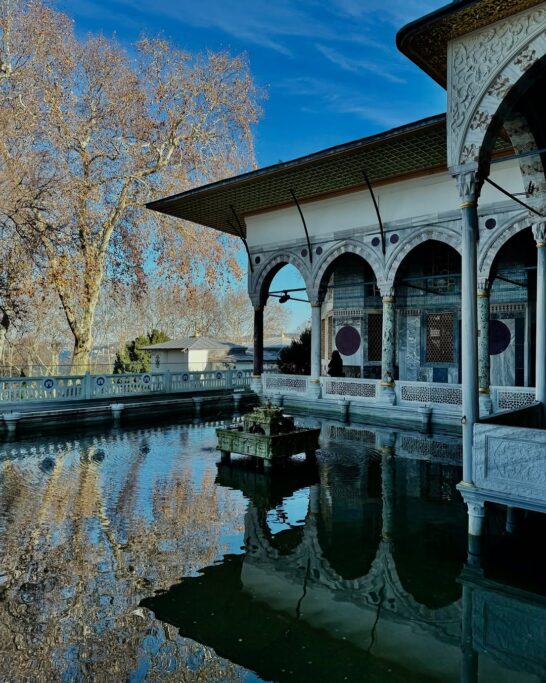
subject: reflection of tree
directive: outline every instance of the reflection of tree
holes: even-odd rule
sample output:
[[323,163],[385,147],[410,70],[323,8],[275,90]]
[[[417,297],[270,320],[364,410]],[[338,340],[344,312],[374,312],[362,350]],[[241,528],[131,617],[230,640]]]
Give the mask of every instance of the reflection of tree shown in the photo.
[[[124,440],[129,456],[115,463],[117,471],[101,461],[95,445],[47,457],[9,461],[0,465],[0,680],[123,680],[149,678],[156,680],[228,680],[240,677],[238,668],[216,656],[212,650],[181,637],[174,628],[156,622],[146,610],[138,607],[141,599],[214,562],[222,552],[221,532],[241,528],[243,508],[228,497],[226,490],[215,487],[213,477],[206,476],[196,485],[190,469],[173,469],[162,479],[153,478],[144,466],[150,449]],[[150,457],[161,457],[156,451]]]

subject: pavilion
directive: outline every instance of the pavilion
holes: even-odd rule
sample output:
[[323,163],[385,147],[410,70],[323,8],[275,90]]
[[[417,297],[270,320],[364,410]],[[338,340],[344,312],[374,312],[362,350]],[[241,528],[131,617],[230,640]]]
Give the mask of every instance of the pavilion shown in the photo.
[[[257,393],[282,396],[286,404],[320,411],[409,422],[418,419],[463,426],[463,479],[460,488],[470,510],[470,534],[481,534],[484,500],[546,511],[546,431],[522,427],[543,420],[546,392],[546,142],[544,90],[546,86],[546,3],[530,0],[457,0],[401,29],[396,40],[401,51],[447,90],[447,113],[149,203],[150,208],[240,237],[249,257],[248,289],[254,308],[254,387]],[[263,374],[263,314],[273,277],[285,264],[293,264],[301,274],[312,310],[312,352],[310,377]],[[333,348],[341,352],[346,372],[342,379],[322,375]]]

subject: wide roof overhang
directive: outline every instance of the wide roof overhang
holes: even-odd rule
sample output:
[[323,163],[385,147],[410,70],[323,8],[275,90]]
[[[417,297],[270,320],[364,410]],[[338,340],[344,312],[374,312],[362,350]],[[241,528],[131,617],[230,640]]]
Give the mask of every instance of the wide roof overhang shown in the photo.
[[306,156],[253,171],[148,203],[147,208],[228,233],[240,236],[239,224],[246,235],[245,216],[251,214],[281,207],[294,202],[292,191],[300,202],[366,187],[364,171],[373,185],[446,168],[446,132],[445,113],[421,120],[378,134],[326,149]]
[[472,32],[542,3],[542,0],[456,0],[435,11],[406,25],[397,33],[397,45],[400,51],[442,86],[446,88],[447,74],[447,47],[449,41]]

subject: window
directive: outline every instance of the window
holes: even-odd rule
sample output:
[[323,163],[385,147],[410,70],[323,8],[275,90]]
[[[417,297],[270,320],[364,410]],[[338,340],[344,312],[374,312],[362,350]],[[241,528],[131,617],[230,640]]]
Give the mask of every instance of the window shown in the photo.
[[333,348],[333,316],[329,316],[328,319],[328,332],[327,336],[328,350],[328,355],[327,357],[329,358],[332,352]]
[[439,314],[430,314],[426,316],[426,363],[450,364],[454,362],[454,313],[441,313]]
[[368,313],[368,350],[367,361],[382,361],[382,319],[383,317],[381,313]]

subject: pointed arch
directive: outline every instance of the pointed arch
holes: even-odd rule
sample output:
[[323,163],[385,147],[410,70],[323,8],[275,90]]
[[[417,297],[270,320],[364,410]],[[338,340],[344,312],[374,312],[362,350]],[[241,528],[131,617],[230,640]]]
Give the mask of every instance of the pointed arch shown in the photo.
[[[450,99],[448,161],[450,167],[478,162],[487,165],[502,121],[510,107],[510,100],[523,95],[533,82],[538,68],[543,68],[546,60],[546,35],[543,28],[546,15],[544,8],[538,8],[526,14],[522,14],[517,21],[513,19],[479,32],[456,47],[452,59],[452,71],[453,91]],[[474,64],[481,64],[480,70],[476,68]]]
[[308,265],[299,256],[288,251],[280,253],[276,253],[263,264],[260,269],[255,270],[254,274],[249,274],[249,295],[254,305],[265,305],[268,295],[268,289],[272,279],[285,265],[292,265],[297,269],[304,281],[308,293],[309,291],[310,273]]
[[478,274],[479,278],[490,279],[491,269],[496,256],[505,244],[515,235],[527,228],[531,227],[532,221],[526,211],[516,219],[508,222],[498,227],[494,233],[484,244],[478,256]]
[[364,243],[357,240],[346,240],[336,244],[323,254],[321,258],[316,264],[313,275],[310,296],[319,296],[321,292],[327,284],[323,282],[325,275],[330,267],[337,258],[345,254],[351,254],[359,256],[370,266],[377,281],[381,281],[383,273],[383,264],[379,254],[375,253],[373,249]]
[[386,268],[385,288],[393,287],[400,266],[406,256],[418,246],[428,241],[435,241],[440,242],[452,247],[460,254],[461,249],[460,242],[460,235],[453,229],[440,228],[436,227],[425,228],[418,232],[413,234],[408,240],[402,242],[398,248],[392,255]]

